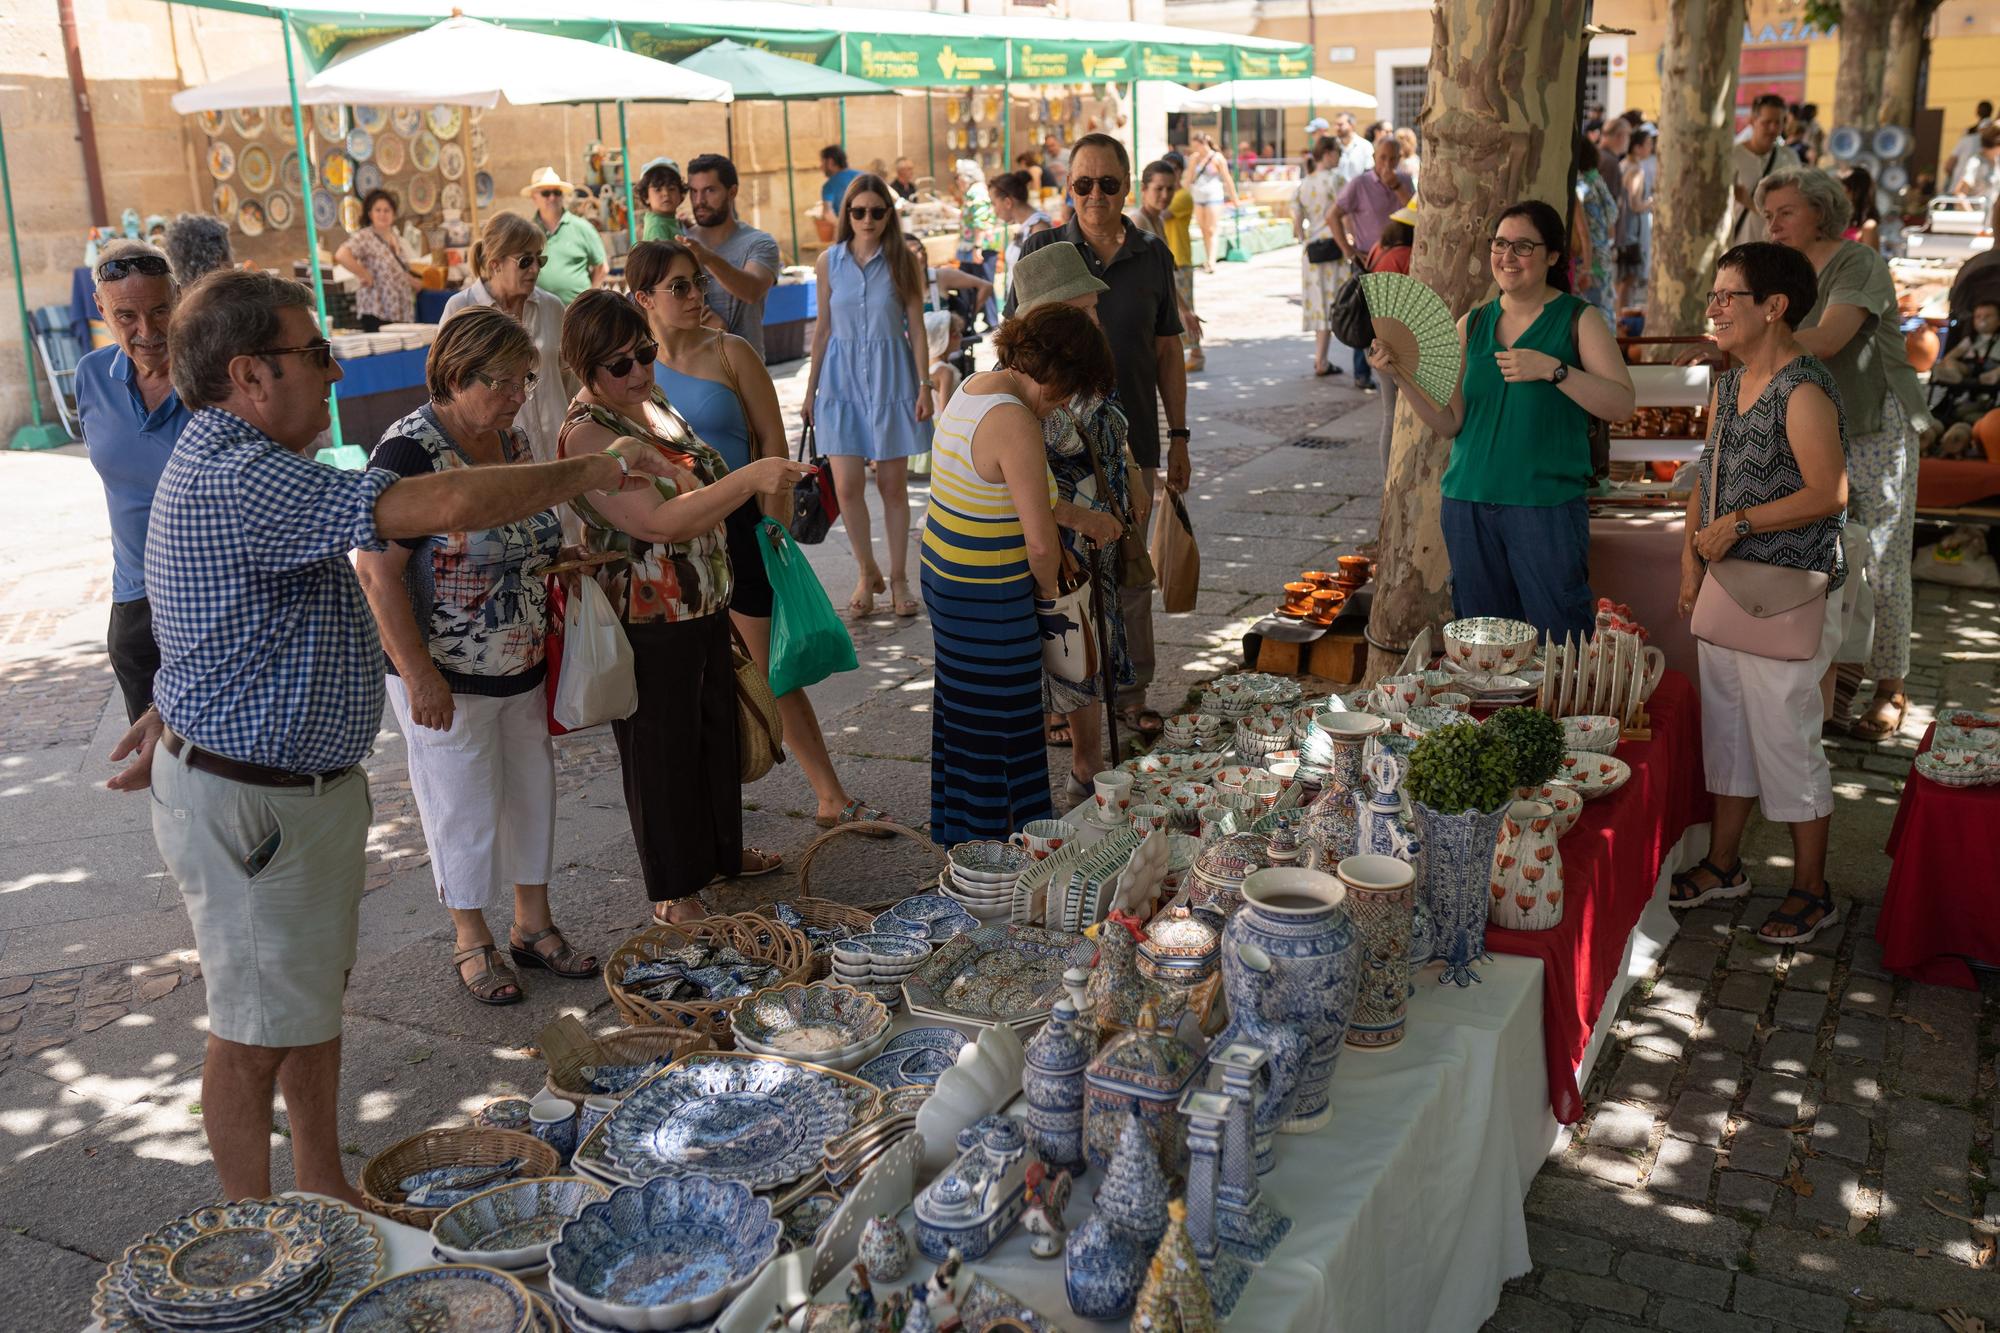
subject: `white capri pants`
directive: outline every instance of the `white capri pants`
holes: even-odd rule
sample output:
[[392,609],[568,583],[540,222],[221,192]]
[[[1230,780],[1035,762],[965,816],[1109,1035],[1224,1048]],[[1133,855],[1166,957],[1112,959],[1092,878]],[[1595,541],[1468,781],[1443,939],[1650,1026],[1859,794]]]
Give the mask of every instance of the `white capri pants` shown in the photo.
[[[1760,798],[1764,816],[1773,822],[1802,823],[1831,815],[1833,806],[1830,772],[1822,741],[1824,706],[1820,685],[1841,640],[1846,618],[1839,589],[1827,598],[1827,614],[1817,654],[1809,661],[1781,661],[1703,642],[1698,643],[1702,708],[1703,753],[1707,789],[1716,796]],[[1850,566],[1847,578],[1856,579],[1860,572]]]
[[406,742],[408,767],[441,903],[452,909],[487,909],[501,889],[517,884],[548,884],[551,875],[555,812],[555,776],[552,741],[548,733],[546,685],[507,698],[454,693],[451,727],[442,731],[413,723],[407,690],[397,676],[386,677],[387,694]]

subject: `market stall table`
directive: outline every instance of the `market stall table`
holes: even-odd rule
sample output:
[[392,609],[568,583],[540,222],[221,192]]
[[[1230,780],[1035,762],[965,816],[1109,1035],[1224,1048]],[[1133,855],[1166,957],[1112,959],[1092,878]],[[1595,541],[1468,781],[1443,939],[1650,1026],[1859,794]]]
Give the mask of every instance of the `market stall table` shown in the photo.
[[1593,594],[1631,606],[1636,620],[1647,628],[1650,643],[1663,649],[1668,667],[1698,681],[1698,659],[1695,642],[1678,610],[1680,558],[1684,540],[1684,505],[1678,503],[1668,508],[1593,508],[1590,523],[1590,581]]
[[[1907,776],[1887,844],[1891,870],[1875,930],[1887,968],[1901,975],[1930,984],[1976,988],[1970,962],[2000,966],[2000,878],[1991,831],[2000,820],[2000,786],[1953,788],[1932,781],[1912,769]],[[1930,749],[1933,728],[1926,731],[1919,752]]]

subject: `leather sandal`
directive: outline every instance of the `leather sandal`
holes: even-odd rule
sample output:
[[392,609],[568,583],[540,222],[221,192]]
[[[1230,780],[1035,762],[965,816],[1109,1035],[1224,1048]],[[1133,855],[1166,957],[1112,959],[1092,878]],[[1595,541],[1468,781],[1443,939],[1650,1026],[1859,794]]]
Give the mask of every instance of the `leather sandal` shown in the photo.
[[[1777,947],[1805,945],[1824,929],[1837,923],[1841,917],[1834,903],[1830,887],[1824,884],[1818,894],[1795,888],[1790,891],[1788,898],[1799,898],[1808,905],[1803,911],[1785,911],[1782,906],[1771,912],[1756,934],[1763,942]],[[1796,933],[1789,935],[1778,935],[1767,933],[1772,924],[1791,925]],[[1809,923],[1806,918],[1816,912],[1818,916]]]
[[[1672,876],[1668,906],[1675,909],[1689,909],[1711,901],[1743,898],[1752,892],[1752,886],[1740,858],[1734,867],[1726,872],[1707,858],[1702,858],[1692,870]],[[1715,877],[1716,883],[1705,890],[1696,884],[1693,873],[1698,870],[1705,870]]]
[[[549,928],[524,936],[518,943],[510,939],[510,953],[515,962],[522,967],[545,969],[560,977],[571,979],[587,979],[598,974],[599,964],[595,956],[583,953],[572,947],[557,927],[552,924]],[[546,954],[533,947],[545,939],[553,939],[560,947]]]
[[[478,1002],[496,1007],[515,1004],[522,1001],[524,994],[516,978],[504,965],[499,963],[495,946],[489,943],[460,950],[453,955],[453,970],[462,987]],[[484,965],[469,978],[463,973],[462,962],[484,955]],[[502,989],[512,987],[512,994],[501,994]]]
[[[737,879],[759,877],[773,873],[782,868],[783,858],[781,854],[767,852],[756,847],[746,845],[741,850],[740,868],[736,875],[721,877]],[[750,861],[751,857],[759,858],[754,866]]]
[[1871,702],[1867,709],[1853,724],[1848,734],[1852,737],[1865,742],[1880,743],[1899,734],[1906,717],[1908,705],[1908,697],[1901,692],[1891,695],[1877,695]]

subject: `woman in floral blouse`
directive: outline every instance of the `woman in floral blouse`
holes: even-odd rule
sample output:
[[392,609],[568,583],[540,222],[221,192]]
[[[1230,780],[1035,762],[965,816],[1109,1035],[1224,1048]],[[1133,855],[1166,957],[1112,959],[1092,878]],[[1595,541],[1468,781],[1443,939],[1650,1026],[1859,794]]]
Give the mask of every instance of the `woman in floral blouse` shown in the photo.
[[652,489],[575,500],[590,550],[617,552],[624,561],[601,567],[598,578],[622,621],[633,651],[640,705],[631,717],[613,724],[642,874],[657,922],[673,925],[705,914],[697,893],[716,876],[766,875],[780,866],[779,856],[742,846],[736,685],[727,614],[734,582],[724,525],[728,515],[757,494],[785,494],[811,467],[782,457],[761,458],[732,473],[717,451],[699,440],[656,385],[652,367],[659,351],[642,312],[623,295],[600,289],[583,293],[566,310],[562,339],[563,365],[584,386],[572,401],[559,438],[559,457],[595,452],[628,437],[656,446],[686,471]]
[[413,261],[395,227],[398,207],[393,196],[379,188],[365,196],[363,211],[369,225],[351,235],[335,252],[335,261],[356,274],[360,284],[355,300],[357,315],[364,331],[375,332],[382,324],[411,322],[414,318],[414,294],[421,284]]

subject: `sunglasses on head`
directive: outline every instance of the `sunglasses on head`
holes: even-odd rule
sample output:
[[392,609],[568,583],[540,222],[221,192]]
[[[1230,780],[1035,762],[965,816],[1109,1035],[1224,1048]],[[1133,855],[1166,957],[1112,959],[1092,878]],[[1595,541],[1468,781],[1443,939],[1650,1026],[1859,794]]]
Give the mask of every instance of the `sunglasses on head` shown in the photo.
[[515,257],[515,262],[520,270],[525,271],[532,269],[539,270],[549,262],[548,257],[545,253],[538,252],[533,254],[522,254]]
[[848,207],[847,214],[850,219],[858,221],[864,218],[873,221],[883,221],[891,210],[883,206],[873,206],[853,205]]
[[1069,181],[1072,192],[1079,197],[1088,198],[1094,191],[1100,191],[1108,197],[1117,195],[1125,190],[1126,184],[1123,178],[1116,176],[1091,177],[1087,176],[1073,176]]
[[99,282],[115,282],[134,274],[156,277],[167,276],[170,271],[168,262],[163,258],[147,255],[141,255],[128,258],[106,260],[97,267],[95,275]]
[[601,368],[614,378],[621,378],[631,373],[635,365],[649,366],[654,363],[658,350],[657,344],[649,340],[638,345],[633,352],[601,364]]

